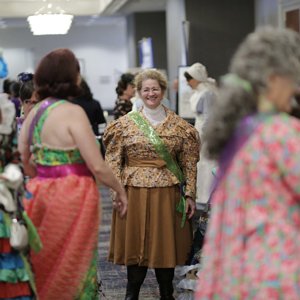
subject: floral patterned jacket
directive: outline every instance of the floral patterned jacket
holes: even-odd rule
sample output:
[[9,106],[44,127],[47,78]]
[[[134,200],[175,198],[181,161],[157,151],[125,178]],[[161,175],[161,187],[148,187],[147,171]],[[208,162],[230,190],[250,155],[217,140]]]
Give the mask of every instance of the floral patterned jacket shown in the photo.
[[[131,166],[128,162],[133,160],[142,161],[161,160],[150,141],[148,139],[129,116],[125,115],[109,124],[104,133],[104,142],[106,146],[106,154],[105,159],[112,168],[115,174],[121,181],[124,186],[147,187],[165,187],[175,185],[179,183],[178,179],[164,165],[155,167],[151,166]],[[198,133],[195,128],[173,112],[165,107],[167,115],[164,121],[154,128],[167,147],[172,156],[178,163],[182,169],[186,180],[186,196],[195,199],[197,163],[199,159],[200,142]]]

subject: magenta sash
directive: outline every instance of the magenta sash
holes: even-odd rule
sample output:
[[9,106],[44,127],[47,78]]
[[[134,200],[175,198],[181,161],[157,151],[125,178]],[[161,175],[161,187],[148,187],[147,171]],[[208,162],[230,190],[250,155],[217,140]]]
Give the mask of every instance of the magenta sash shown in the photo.
[[93,175],[90,170],[89,170],[85,164],[64,164],[66,165],[51,166],[37,165],[37,176],[41,178],[53,178],[64,177],[69,175],[86,176],[93,177]]

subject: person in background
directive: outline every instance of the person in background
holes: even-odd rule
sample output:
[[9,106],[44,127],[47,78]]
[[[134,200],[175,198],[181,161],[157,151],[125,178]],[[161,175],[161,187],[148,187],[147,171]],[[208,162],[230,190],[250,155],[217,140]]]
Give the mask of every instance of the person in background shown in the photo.
[[118,82],[116,89],[117,97],[118,95],[113,111],[114,119],[117,119],[125,115],[132,110],[132,105],[131,99],[135,94],[134,75],[130,73],[126,73],[122,74]]
[[31,253],[32,263],[34,267],[38,298],[42,300],[63,299],[97,299],[98,295],[97,272],[97,255],[98,233],[100,219],[99,212],[100,197],[96,181],[110,187],[116,194],[116,204],[121,217],[126,214],[127,206],[127,199],[124,189],[103,159],[88,119],[82,108],[67,101],[80,95],[80,70],[78,61],[72,51],[63,48],[51,51],[42,58],[37,67],[34,74],[34,82],[36,97],[40,101],[29,113],[22,126],[19,138],[19,147],[25,172],[31,177],[27,185],[28,195],[24,202],[27,213],[38,230],[43,246],[42,250],[37,254]]
[[21,110],[21,106],[20,93],[20,83],[16,81],[12,81],[9,87],[10,91],[10,101],[15,105],[16,115],[17,118],[20,117]]
[[140,288],[145,278],[148,268],[154,268],[160,291],[161,299],[173,299],[173,279],[175,266],[186,264],[192,241],[192,230],[190,220],[195,210],[196,168],[196,164],[199,158],[199,137],[195,128],[173,112],[161,104],[167,88],[167,81],[164,74],[155,69],[141,71],[136,77],[135,84],[140,97],[143,101],[143,108],[137,112],[131,112],[108,125],[104,134],[104,142],[106,146],[106,160],[127,191],[128,203],[128,213],[126,219],[121,219],[115,210],[113,214],[110,243],[109,258],[113,263],[127,266],[127,278],[126,299],[138,299]]
[[105,148],[103,144],[102,139],[103,131],[99,133],[99,126],[102,126],[104,129],[106,125],[106,120],[100,103],[98,102],[100,101],[95,100],[89,86],[84,78],[81,78],[81,81],[80,85],[81,89],[81,93],[79,97],[72,99],[72,103],[76,104],[82,107],[83,109],[86,113],[92,127],[92,129],[95,135],[99,141],[101,148],[101,152],[104,158],[105,152]]
[[21,100],[22,106],[22,114],[24,119],[25,119],[31,110],[38,101],[36,97],[35,91],[34,88],[33,79],[34,75],[31,73],[23,72],[19,74],[18,75],[18,80],[20,84],[20,86],[19,95]]
[[3,93],[7,95],[9,99],[10,95],[10,85],[12,81],[8,78],[6,78],[3,82],[3,88],[2,86],[3,92]]
[[[20,164],[20,158],[17,149],[16,122],[15,119],[15,106],[5,97],[0,94],[0,184],[1,188],[0,207],[0,295],[0,299],[26,299],[31,300],[35,299],[33,278],[28,261],[24,253],[23,249],[17,249],[12,247],[15,245],[10,242],[12,235],[11,228],[11,224],[15,218],[22,219],[21,199],[23,194],[23,182],[18,179],[21,173]],[[8,168],[13,168],[15,172],[8,177]]]
[[205,66],[199,63],[195,63],[187,69],[187,70],[184,74],[188,84],[194,91],[190,99],[191,109],[196,114],[195,127],[199,133],[201,142],[200,159],[197,166],[197,197],[196,199],[197,203],[206,204],[210,196],[211,190],[211,186],[213,179],[212,171],[215,166],[215,162],[206,158],[207,156],[204,150],[205,149],[204,144],[203,129],[210,115],[213,106],[217,97],[217,90],[215,80],[208,77],[207,71]]
[[21,107],[21,114],[19,118],[17,118],[17,120],[18,132],[19,132],[24,121],[24,120],[27,116],[31,110],[38,101],[35,94],[34,90],[33,79],[33,74],[31,73],[23,72],[19,74],[18,75],[18,82],[20,83],[20,87],[19,94],[22,106]]
[[2,89],[2,93],[0,93],[1,98],[4,99],[9,100],[10,98],[10,90],[9,88],[11,81],[9,78],[6,78],[3,82]]
[[300,82],[300,35],[292,30],[266,27],[248,35],[239,47],[231,62],[230,73],[223,78],[220,93],[220,98],[217,102],[204,134],[207,142],[208,154],[219,161],[216,185],[212,198],[212,213],[203,250],[203,266],[201,270],[195,299],[300,299],[300,238],[299,234],[300,222],[300,123],[296,118],[289,116],[292,106],[293,97]]
[[178,96],[179,88],[179,81],[178,76],[173,80],[172,84],[172,88],[175,94],[175,100],[177,104],[178,102],[178,98],[179,94]]
[[98,128],[100,124],[105,124],[106,122],[101,105],[99,101],[95,100],[89,86],[84,78],[81,78],[81,81],[80,86],[82,91],[79,97],[72,99],[72,103],[76,104],[82,107],[86,113],[92,127],[93,133],[94,131],[95,136],[99,136],[99,130]]
[[[138,92],[136,90],[135,95],[135,96],[131,98],[131,102],[133,103],[132,110],[133,111],[137,111],[141,110],[143,106],[144,106],[143,101],[139,96]],[[163,101],[160,103],[169,109],[171,109],[171,105],[170,100],[165,97],[161,100]],[[138,74],[137,72],[136,76]]]

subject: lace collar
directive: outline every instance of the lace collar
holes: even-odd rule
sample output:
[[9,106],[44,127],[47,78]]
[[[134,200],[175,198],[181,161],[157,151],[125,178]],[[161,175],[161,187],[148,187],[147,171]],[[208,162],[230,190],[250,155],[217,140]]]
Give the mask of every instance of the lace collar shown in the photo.
[[155,126],[161,123],[165,120],[166,116],[166,112],[163,106],[163,105],[160,104],[159,106],[153,109],[148,108],[145,106],[143,106],[143,113],[150,123]]

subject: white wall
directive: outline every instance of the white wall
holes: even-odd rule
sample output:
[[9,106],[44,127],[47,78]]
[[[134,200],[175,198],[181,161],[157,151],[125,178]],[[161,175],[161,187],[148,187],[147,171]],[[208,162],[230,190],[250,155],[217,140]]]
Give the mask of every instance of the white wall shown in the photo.
[[256,27],[267,25],[270,25],[276,27],[284,27],[284,11],[289,10],[300,8],[300,0],[255,0],[255,15]]
[[61,36],[33,36],[28,28],[20,28],[0,29],[0,46],[3,50],[3,56],[8,65],[9,73],[9,77],[13,79],[19,72],[33,70],[42,56],[53,49],[63,47],[70,48],[80,60],[83,74],[90,86],[95,98],[101,102],[103,108],[108,109],[112,108],[116,97],[115,88],[119,75],[128,70],[128,57],[126,39],[126,22],[125,18],[119,17],[112,20],[111,24],[88,26],[73,26],[67,35]]
[[255,19],[256,27],[267,25],[270,25],[276,27],[278,26],[278,0],[256,0],[255,3]]

